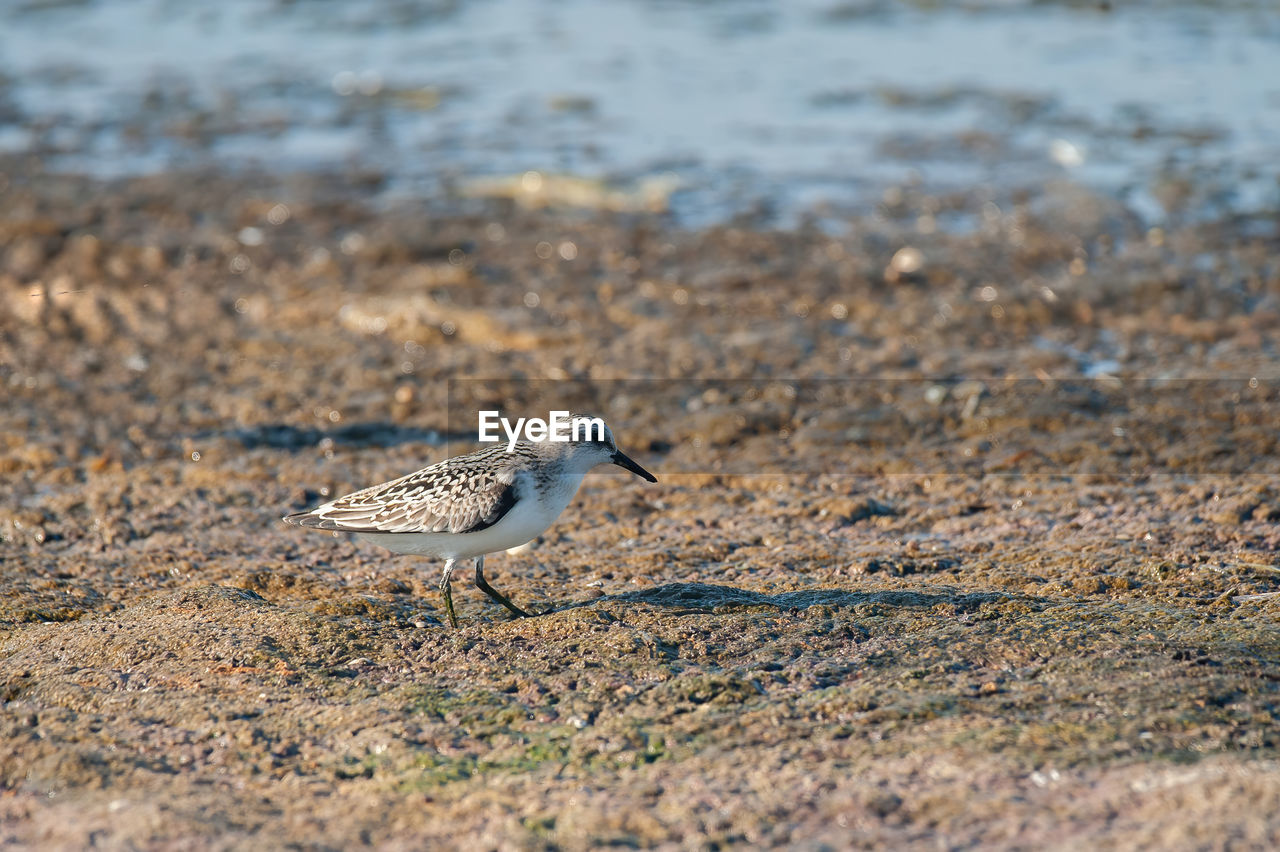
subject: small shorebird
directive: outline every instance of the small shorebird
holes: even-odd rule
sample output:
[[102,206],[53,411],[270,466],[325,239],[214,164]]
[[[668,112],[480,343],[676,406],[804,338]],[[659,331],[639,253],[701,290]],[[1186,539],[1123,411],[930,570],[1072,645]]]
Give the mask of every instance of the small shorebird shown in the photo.
[[483,575],[484,555],[527,543],[547,529],[569,504],[587,472],[598,464],[614,463],[653,483],[657,479],[618,449],[606,425],[602,434],[589,435],[597,440],[518,442],[511,448],[501,445],[454,457],[398,479],[357,491],[307,511],[288,515],[282,520],[305,527],[354,533],[393,552],[429,556],[445,560],[440,587],[451,627],[458,627],[451,594],[451,575],[458,561],[475,559],[475,586],[519,617],[531,616],[487,583]]

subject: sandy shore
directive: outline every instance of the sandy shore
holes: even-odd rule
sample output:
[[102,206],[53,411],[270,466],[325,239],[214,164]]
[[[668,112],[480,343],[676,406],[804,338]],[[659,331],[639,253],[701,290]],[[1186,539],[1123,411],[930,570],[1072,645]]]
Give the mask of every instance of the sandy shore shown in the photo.
[[[500,201],[385,205],[357,180],[174,174],[112,183],[44,174],[30,161],[0,163],[0,583],[0,845],[52,848],[417,848],[430,842],[478,849],[643,846],[1263,848],[1280,844],[1280,486],[1276,466],[1280,229],[1274,216],[1146,230],[1122,207],[1067,184],[1007,209],[906,191],[839,229],[760,230],[747,223],[687,232],[653,215],[528,209]],[[513,622],[462,579],[455,593],[463,628],[443,628],[435,565],[349,540],[283,526],[280,515],[463,451],[471,402],[538,405],[557,394],[597,397],[626,450],[661,478],[655,487],[621,475],[594,477],[534,550],[488,561],[495,586],[546,616]],[[981,209],[987,226],[963,235],[920,226],[922,215]]]

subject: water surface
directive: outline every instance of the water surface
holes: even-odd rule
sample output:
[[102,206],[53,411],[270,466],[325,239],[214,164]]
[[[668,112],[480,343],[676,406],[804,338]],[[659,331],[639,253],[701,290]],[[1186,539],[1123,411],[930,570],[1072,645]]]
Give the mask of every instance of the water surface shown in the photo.
[[1280,133],[1280,17],[1271,3],[1030,4],[1026,3],[907,4],[882,2],[614,2],[522,0],[293,2],[230,0],[214,5],[158,0],[35,2],[0,10],[0,149],[43,152],[64,168],[116,175],[204,165],[255,166],[275,171],[360,168],[382,174],[393,191],[427,195],[458,179],[538,171],[626,181],[673,174],[682,188],[671,201],[687,221],[703,221],[754,208],[790,214],[818,203],[857,209],[872,203],[893,186],[914,182],[936,192],[986,186],[994,196],[1066,176],[1114,194],[1152,222],[1174,215],[1274,207],[1280,200],[1275,164]]

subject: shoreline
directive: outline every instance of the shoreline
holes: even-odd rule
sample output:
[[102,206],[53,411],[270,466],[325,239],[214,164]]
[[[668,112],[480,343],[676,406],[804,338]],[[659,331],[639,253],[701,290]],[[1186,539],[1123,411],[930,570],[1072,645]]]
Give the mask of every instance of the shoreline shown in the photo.
[[[0,182],[0,471],[0,544],[6,561],[0,607],[0,814],[6,842],[32,846],[246,847],[288,836],[301,844],[392,847],[470,838],[495,847],[762,845],[1274,845],[1279,841],[1280,479],[1247,461],[1276,457],[1264,433],[1222,450],[1212,415],[1226,405],[1239,425],[1266,423],[1280,363],[1269,341],[1280,326],[1280,230],[1229,220],[1147,230],[1108,198],[1061,186],[1009,209],[971,211],[989,224],[970,234],[919,231],[929,196],[907,194],[891,217],[851,217],[843,231],[676,227],[656,215],[528,209],[498,201],[446,216],[425,202],[380,208],[358,186],[318,175],[271,179],[173,173],[111,182],[9,170]],[[452,405],[499,391],[531,402],[554,390],[613,391],[640,377],[658,389],[613,393],[606,419],[662,487],[639,493],[621,477],[595,476],[532,550],[490,561],[505,593],[549,615],[515,622],[458,584],[463,630],[442,630],[434,566],[346,539],[304,535],[279,523],[280,514],[455,454]],[[1111,400],[1087,392],[1104,378],[1219,377],[1181,398],[1137,389],[1131,403],[1150,429],[1139,442],[1050,426],[1062,411],[1089,411],[1110,427]],[[1043,376],[1081,390],[1068,409],[1010,408],[1002,380]],[[822,381],[907,381],[910,394],[821,399]],[[1179,404],[1205,420],[1194,441],[1175,443]],[[754,399],[729,379],[761,385]]]

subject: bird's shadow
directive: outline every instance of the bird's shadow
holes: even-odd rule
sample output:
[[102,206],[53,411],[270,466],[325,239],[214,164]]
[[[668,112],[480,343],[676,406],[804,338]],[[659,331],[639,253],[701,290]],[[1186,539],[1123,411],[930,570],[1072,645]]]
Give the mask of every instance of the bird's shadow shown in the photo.
[[1030,604],[1040,603],[1039,599],[999,592],[947,593],[892,590],[869,592],[854,592],[835,589],[816,589],[768,594],[727,586],[702,583],[671,583],[642,590],[599,597],[595,599],[567,604],[548,610],[548,614],[613,602],[645,603],[678,610],[677,615],[708,613],[726,609],[766,606],[782,611],[803,610],[815,606],[847,607],[876,603],[894,607],[929,608],[939,604],[951,605],[961,612],[975,611],[984,604],[1020,601]]

